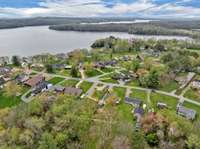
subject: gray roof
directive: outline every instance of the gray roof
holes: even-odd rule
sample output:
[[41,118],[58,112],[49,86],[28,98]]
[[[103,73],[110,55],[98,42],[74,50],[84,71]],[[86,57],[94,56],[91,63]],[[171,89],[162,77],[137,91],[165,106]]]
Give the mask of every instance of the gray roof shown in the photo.
[[6,81],[2,78],[0,78],[0,85],[3,85],[5,82]]
[[136,109],[135,107],[134,113],[137,114],[143,115],[144,114],[144,110],[142,108],[138,107]]
[[134,98],[134,99],[127,97],[125,97],[125,103],[133,105],[140,106],[142,103],[143,102],[139,99]]
[[193,119],[191,120],[195,119],[196,115],[196,111],[192,109],[187,108],[182,106],[180,106],[177,108],[177,112],[181,115],[187,118],[188,119]]
[[65,90],[65,87],[64,87],[60,85],[56,85],[55,87],[54,85],[54,90],[58,92],[61,92]]
[[64,91],[65,93],[73,96],[80,96],[82,92],[82,89],[70,87],[66,87]]

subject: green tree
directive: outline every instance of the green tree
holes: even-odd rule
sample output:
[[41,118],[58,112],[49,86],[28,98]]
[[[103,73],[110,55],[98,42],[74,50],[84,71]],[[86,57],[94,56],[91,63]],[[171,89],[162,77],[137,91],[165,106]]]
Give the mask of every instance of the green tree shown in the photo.
[[200,149],[200,141],[198,136],[194,134],[192,134],[188,137],[188,141],[187,139],[186,143],[189,149]]
[[135,73],[140,67],[140,64],[138,60],[133,60],[132,64],[132,68]]
[[158,145],[159,141],[157,135],[154,133],[150,133],[148,134],[147,134],[145,138],[146,138],[146,140],[148,143],[149,144],[153,146],[154,146]]
[[22,90],[22,87],[18,85],[14,82],[8,82],[4,88],[3,87],[4,93],[5,95],[9,97],[15,97],[21,94]]
[[42,137],[40,143],[39,141],[39,145],[38,149],[57,149],[57,147],[55,146],[57,146],[55,141],[52,135],[53,134],[51,134],[47,132],[46,131],[43,135],[42,133]]
[[51,66],[53,65],[47,64],[46,67],[46,71],[49,73],[53,73],[54,71],[53,67]]
[[13,65],[18,67],[21,66],[21,62],[19,57],[17,56],[13,56],[12,59],[12,63]]
[[155,71],[151,71],[148,77],[148,87],[157,88],[159,84],[159,76],[157,72]]
[[71,76],[74,77],[78,77],[78,71],[76,66],[72,66],[71,72]]

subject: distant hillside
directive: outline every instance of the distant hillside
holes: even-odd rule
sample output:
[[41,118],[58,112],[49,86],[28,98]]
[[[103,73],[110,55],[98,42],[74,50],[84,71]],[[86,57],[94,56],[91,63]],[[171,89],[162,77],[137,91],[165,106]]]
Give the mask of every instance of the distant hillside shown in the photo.
[[132,18],[76,18],[58,17],[39,17],[35,18],[31,18],[15,19],[0,19],[0,29],[11,28],[21,27],[28,26],[34,26],[49,25],[53,25],[68,24],[72,24],[89,23],[96,23],[100,22],[115,21],[134,21],[134,19]]
[[[126,32],[132,34],[152,35],[169,35],[188,36],[193,38],[197,38],[200,37],[200,33],[192,30],[193,27],[198,28],[200,28],[197,22],[196,27],[194,23],[193,25],[186,22],[185,23],[177,22],[177,24],[174,22],[158,21],[154,21],[149,23],[123,24],[74,24],[56,25],[52,25],[48,28],[55,30],[64,31],[80,31],[104,32]],[[179,25],[180,23],[180,27]]]

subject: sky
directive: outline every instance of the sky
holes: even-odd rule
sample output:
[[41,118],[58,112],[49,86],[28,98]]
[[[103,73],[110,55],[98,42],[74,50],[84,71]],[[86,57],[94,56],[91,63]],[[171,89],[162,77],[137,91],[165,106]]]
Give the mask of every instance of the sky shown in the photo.
[[152,18],[200,18],[200,0],[0,0],[0,18],[11,18],[34,17],[49,17],[53,16],[60,17],[129,17]]

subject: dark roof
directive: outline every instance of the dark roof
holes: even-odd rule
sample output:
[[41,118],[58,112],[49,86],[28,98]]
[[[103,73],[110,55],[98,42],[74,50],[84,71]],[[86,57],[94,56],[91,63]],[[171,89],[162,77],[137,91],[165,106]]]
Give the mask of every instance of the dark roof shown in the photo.
[[26,80],[28,77],[28,75],[24,74],[19,74],[21,75],[17,75],[16,80],[16,81],[21,82],[26,81]]
[[139,99],[134,98],[134,99],[127,97],[125,97],[125,103],[129,104],[134,105],[140,106],[142,103],[143,102]]
[[41,81],[42,83],[45,79],[45,77],[41,75],[37,75],[39,76],[36,76],[32,78],[25,82],[25,84],[30,86],[33,87],[40,83]]
[[60,69],[65,68],[66,64],[52,64],[51,66],[55,69]]
[[5,82],[6,81],[2,78],[0,78],[0,85],[3,85]]
[[44,82],[40,82],[33,90],[32,93],[36,94],[40,93],[43,89],[47,88],[47,86],[49,83],[45,81],[42,81]]
[[9,67],[0,67],[0,74],[3,75],[7,74],[11,72],[11,68]]
[[137,114],[143,115],[144,114],[144,110],[142,108],[138,107],[136,109],[135,107],[134,113]]
[[64,91],[65,93],[73,96],[80,96],[82,92],[82,89],[75,88],[71,87],[66,87]]

